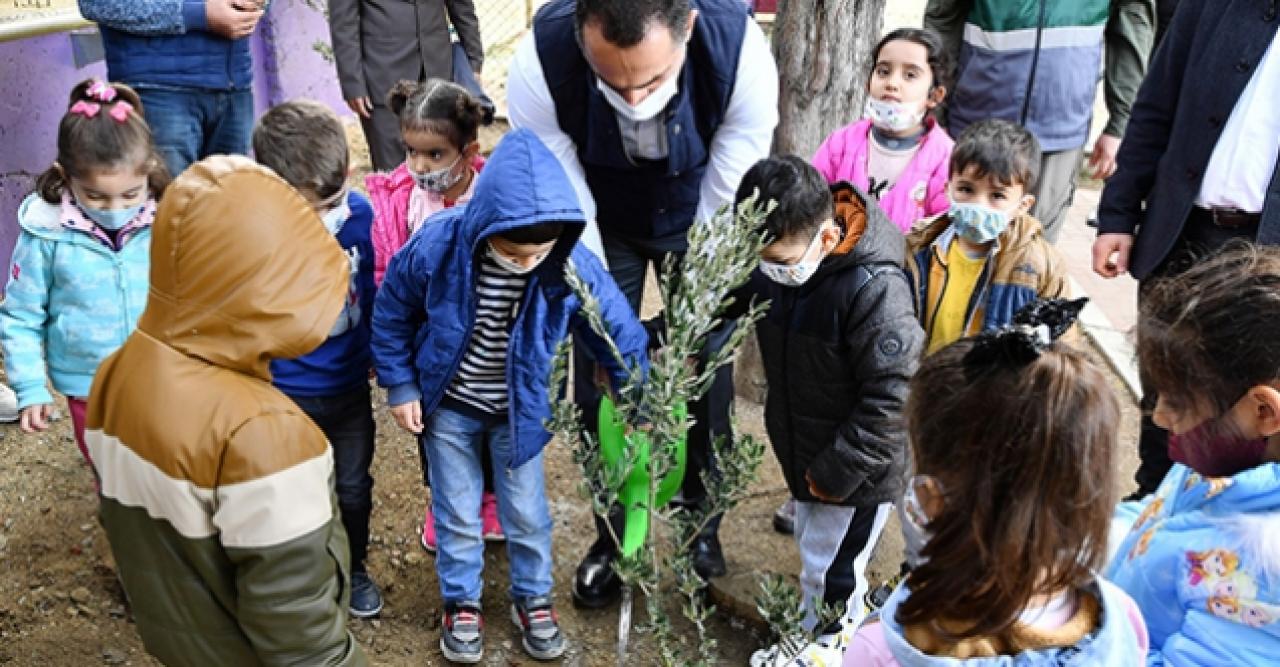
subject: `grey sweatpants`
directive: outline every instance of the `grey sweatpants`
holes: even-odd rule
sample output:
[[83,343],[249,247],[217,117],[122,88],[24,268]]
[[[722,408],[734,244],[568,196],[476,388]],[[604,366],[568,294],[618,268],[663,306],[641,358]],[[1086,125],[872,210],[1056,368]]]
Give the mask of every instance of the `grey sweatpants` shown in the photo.
[[802,566],[800,578],[805,630],[813,630],[818,621],[815,611],[815,601],[820,600],[832,605],[845,604],[846,608],[840,624],[845,628],[856,629],[864,617],[863,598],[869,587],[865,574],[866,567],[892,510],[893,503],[856,507],[850,507],[798,501],[796,505],[795,535],[799,548]]
[[1037,186],[1032,194],[1036,195],[1036,202],[1030,213],[1043,224],[1046,240],[1055,244],[1072,202],[1083,157],[1084,147],[1074,149],[1047,153],[1042,154],[1041,169]]

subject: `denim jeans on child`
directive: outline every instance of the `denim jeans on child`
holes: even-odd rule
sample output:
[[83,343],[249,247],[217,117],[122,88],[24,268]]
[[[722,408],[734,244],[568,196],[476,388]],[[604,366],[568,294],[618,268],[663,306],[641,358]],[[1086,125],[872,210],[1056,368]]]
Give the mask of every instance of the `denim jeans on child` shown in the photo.
[[254,102],[251,90],[210,90],[164,86],[138,86],[137,90],[144,107],[144,115],[151,129],[157,150],[174,178],[194,162],[213,154],[248,154],[254,119]]
[[336,396],[311,397],[291,396],[292,400],[309,416],[324,433],[333,451],[335,470],[335,488],[344,527],[348,536],[352,571],[364,571],[368,544],[373,482],[370,469],[375,449],[375,425],[373,419],[369,387],[364,387]]
[[542,454],[538,455],[518,468],[508,469],[512,448],[509,425],[505,417],[487,417],[447,401],[425,420],[424,441],[430,461],[432,504],[438,540],[437,573],[445,603],[481,600],[484,547],[480,509],[483,484],[481,450],[487,440],[492,452],[494,486],[499,516],[506,535],[510,569],[510,596],[515,599],[549,595],[552,589],[551,520],[545,492]]

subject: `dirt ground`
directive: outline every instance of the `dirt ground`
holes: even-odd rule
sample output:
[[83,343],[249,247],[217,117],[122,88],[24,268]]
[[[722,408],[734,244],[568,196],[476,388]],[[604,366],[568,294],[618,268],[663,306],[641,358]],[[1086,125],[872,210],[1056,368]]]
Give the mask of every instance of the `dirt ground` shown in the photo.
[[[146,656],[128,614],[114,571],[106,538],[96,520],[96,500],[89,475],[72,441],[70,419],[61,419],[45,434],[27,436],[12,424],[0,427],[0,622],[0,664],[60,666],[157,664]],[[354,632],[375,665],[444,665],[437,646],[441,607],[432,558],[418,546],[418,530],[424,499],[413,439],[397,428],[382,404],[378,406],[378,449],[374,465],[376,484],[370,569],[386,594],[386,608],[380,620],[352,622]],[[572,608],[568,592],[576,563],[593,537],[588,506],[575,493],[579,474],[566,447],[553,443],[546,458],[546,477],[555,524],[555,588],[560,617],[570,644],[564,665],[611,665],[617,610],[586,612]],[[751,590],[760,571],[798,572],[794,542],[769,528],[772,512],[787,496],[777,465],[768,455],[750,499],[727,517],[722,533],[732,575],[743,590]],[[490,612],[485,665],[535,664],[521,653],[518,631],[505,620],[506,550],[492,545],[487,549],[484,604]],[[752,626],[726,613],[719,613],[711,629],[720,642],[724,665],[741,665],[764,638]],[[869,570],[874,582],[895,570],[902,547],[896,524],[890,524]],[[1127,489],[1134,464],[1137,412],[1126,394],[1123,439],[1127,456],[1116,481]],[[737,414],[742,430],[762,437],[762,409],[740,400]],[[646,637],[633,637],[633,665],[654,664],[653,649]]]

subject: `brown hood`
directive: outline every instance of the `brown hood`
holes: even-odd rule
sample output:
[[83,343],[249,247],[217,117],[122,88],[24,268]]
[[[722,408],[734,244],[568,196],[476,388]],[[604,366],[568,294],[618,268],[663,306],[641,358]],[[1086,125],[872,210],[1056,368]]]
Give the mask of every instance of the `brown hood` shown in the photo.
[[308,353],[323,343],[336,321],[348,291],[349,260],[313,210],[282,178],[242,156],[215,156],[193,165],[168,187],[155,217],[151,246],[150,297],[137,328],[187,356],[269,380],[269,362],[273,357],[294,358]]

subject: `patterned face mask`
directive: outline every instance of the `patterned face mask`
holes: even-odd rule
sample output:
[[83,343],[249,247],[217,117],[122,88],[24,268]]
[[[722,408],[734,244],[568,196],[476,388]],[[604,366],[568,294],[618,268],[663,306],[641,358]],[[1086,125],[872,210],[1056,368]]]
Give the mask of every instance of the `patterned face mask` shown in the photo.
[[913,105],[909,103],[882,101],[869,96],[866,101],[864,116],[870,120],[875,127],[888,132],[901,132],[918,126],[924,118],[925,111],[922,105],[918,103]]
[[463,176],[462,172],[454,173],[455,168],[463,156],[461,152],[451,165],[435,171],[423,173],[409,171],[418,187],[437,195],[441,195],[459,182]]
[[974,203],[958,202],[953,199],[950,204],[948,215],[960,236],[976,244],[985,244],[993,241],[1003,233],[1010,223],[1009,214],[1005,211],[995,209]]
[[819,244],[822,236],[822,229],[820,228],[806,249],[800,260],[792,264],[786,264],[764,261],[760,262],[759,267],[763,275],[773,281],[784,286],[793,287],[798,287],[804,284],[816,273],[822,262],[822,257],[812,260],[806,260]]

